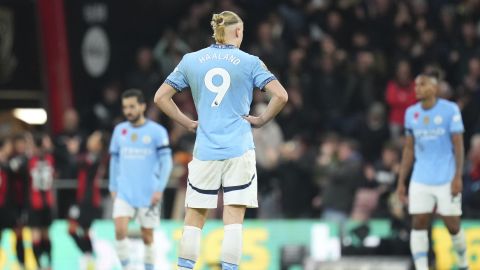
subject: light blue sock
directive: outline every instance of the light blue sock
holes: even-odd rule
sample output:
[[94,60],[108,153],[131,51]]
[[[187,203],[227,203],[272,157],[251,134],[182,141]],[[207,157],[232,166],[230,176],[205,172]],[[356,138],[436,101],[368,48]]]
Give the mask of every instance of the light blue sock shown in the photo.
[[144,264],[145,270],[154,270],[154,265],[152,264],[146,263]]
[[238,270],[238,268],[239,270],[238,265],[225,262],[222,262],[222,270]]
[[183,270],[184,269],[193,269],[195,265],[195,261],[182,258],[181,259],[179,256],[177,266],[178,264],[179,269]]

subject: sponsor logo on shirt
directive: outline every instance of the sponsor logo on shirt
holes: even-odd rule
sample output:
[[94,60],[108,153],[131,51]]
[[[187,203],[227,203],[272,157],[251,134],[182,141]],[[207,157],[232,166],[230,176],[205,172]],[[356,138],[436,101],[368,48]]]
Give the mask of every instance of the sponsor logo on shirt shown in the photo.
[[446,132],[444,128],[438,128],[434,129],[418,129],[414,130],[414,135],[416,138],[427,139],[435,139],[445,134]]
[[125,147],[121,149],[121,155],[123,158],[130,159],[142,159],[152,154],[153,152],[153,150],[149,148],[137,148],[129,147]]

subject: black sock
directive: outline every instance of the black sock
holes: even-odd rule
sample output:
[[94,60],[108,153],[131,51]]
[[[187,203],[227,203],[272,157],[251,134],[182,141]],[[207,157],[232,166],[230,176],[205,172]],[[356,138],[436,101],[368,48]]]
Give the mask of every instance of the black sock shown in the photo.
[[51,243],[50,239],[42,239],[41,244],[43,252],[45,252],[48,258],[49,264],[50,265],[52,261],[51,250]]
[[24,251],[23,238],[21,232],[18,234],[16,234],[16,246],[17,258],[21,265],[22,263],[22,266],[25,262],[24,257]]
[[84,249],[85,247],[84,253],[88,253],[93,254],[93,246],[90,238],[88,234],[86,234],[83,239],[84,241]]
[[41,240],[37,241],[34,241],[33,244],[33,251],[35,256],[36,262],[37,260],[37,264],[40,268],[40,258],[42,254],[43,250],[42,249]]

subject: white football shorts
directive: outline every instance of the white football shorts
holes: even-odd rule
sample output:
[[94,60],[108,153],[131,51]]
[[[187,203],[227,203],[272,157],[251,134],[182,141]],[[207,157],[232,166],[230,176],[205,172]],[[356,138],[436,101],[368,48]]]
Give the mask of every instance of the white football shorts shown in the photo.
[[241,156],[224,160],[218,160],[204,161],[194,158],[188,165],[188,184],[186,194],[185,207],[212,209],[217,207],[218,197],[219,190],[223,190],[223,201],[224,205],[243,205],[249,208],[258,208],[257,191],[257,180],[255,150],[249,150]]
[[418,214],[433,213],[436,204],[436,212],[443,216],[461,216],[462,212],[461,205],[461,193],[454,197],[451,193],[451,183],[447,183],[442,185],[428,185],[411,181],[409,188],[409,214]]
[[152,207],[137,208],[132,206],[125,201],[117,197],[114,202],[113,209],[113,218],[121,217],[125,217],[134,218],[139,223],[142,228],[153,229],[159,225],[160,221],[160,207],[159,205]]

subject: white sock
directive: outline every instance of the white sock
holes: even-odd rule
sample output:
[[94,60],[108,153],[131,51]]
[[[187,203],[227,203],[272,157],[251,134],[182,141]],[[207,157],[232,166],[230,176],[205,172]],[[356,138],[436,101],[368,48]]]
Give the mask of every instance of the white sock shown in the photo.
[[153,270],[154,268],[155,259],[154,256],[154,248],[153,244],[147,245],[145,243],[144,248],[144,258],[145,270]]
[[178,270],[189,270],[193,269],[198,258],[200,251],[200,243],[202,230],[200,228],[192,226],[184,226],[181,242],[180,241],[178,264]]
[[461,228],[460,231],[455,235],[451,235],[453,247],[457,254],[458,258],[458,266],[461,267],[467,267],[468,265],[468,260],[466,254],[466,241],[464,232]]
[[412,230],[410,236],[410,247],[416,270],[428,270],[428,251],[429,247],[428,234],[427,230]]
[[221,253],[221,258],[222,262],[232,265],[238,266],[241,260],[242,252],[242,224],[232,224],[224,226],[224,236]]
[[129,242],[127,238],[121,240],[117,240],[116,245],[116,249],[118,257],[121,263],[122,267],[126,267],[129,263]]

